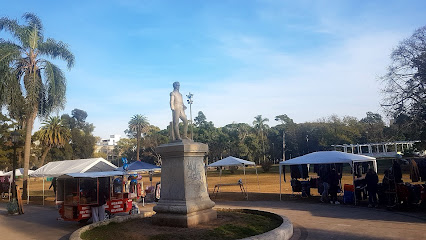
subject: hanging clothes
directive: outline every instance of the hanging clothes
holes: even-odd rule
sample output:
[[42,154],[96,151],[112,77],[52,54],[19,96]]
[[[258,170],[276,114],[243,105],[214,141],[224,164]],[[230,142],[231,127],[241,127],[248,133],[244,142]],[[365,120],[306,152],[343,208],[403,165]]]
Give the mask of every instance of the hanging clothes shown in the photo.
[[290,165],[291,177],[292,179],[296,179],[300,178],[307,179],[309,177],[307,164],[303,164],[301,165]]
[[419,173],[421,178],[421,181],[426,182],[426,159],[416,159],[416,162],[419,169]]
[[282,165],[282,169],[283,179],[285,183],[286,181],[286,175],[285,177],[286,173],[285,170],[286,172],[286,165]]
[[397,183],[401,183],[403,182],[402,179],[402,171],[399,163],[395,160],[394,160],[392,168],[393,175],[395,179],[396,184]]
[[419,182],[420,180],[420,176],[419,169],[416,162],[413,160],[411,160],[410,163],[410,178],[412,181],[413,182]]
[[291,178],[294,179],[302,178],[301,177],[301,171],[299,169],[299,165],[290,165]]
[[298,165],[300,173],[301,178],[305,179],[309,178],[308,168],[307,164],[301,164],[303,165]]

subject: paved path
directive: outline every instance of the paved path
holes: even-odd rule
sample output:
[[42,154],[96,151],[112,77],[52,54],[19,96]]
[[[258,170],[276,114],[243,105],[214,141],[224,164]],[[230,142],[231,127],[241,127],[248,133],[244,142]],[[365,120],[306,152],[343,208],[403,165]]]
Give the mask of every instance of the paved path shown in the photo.
[[216,207],[231,208],[250,208],[268,211],[280,214],[288,217],[292,222],[294,226],[294,234],[292,240],[319,239],[369,239],[373,240],[384,239],[426,239],[426,212],[403,213],[401,212],[391,212],[384,209],[372,209],[364,207],[325,204],[317,203],[303,203],[295,201],[278,202],[264,201],[258,202],[220,202]]
[[[273,201],[243,201],[239,202],[217,202],[216,208],[249,208],[274,212],[289,217],[294,225],[294,235],[292,240],[319,239],[369,239],[373,240],[384,239],[426,239],[426,212],[392,212],[382,209],[371,209],[363,207],[346,206],[315,203],[305,203],[294,201],[285,201],[281,202]],[[72,232],[83,225],[73,222],[56,221],[59,216],[55,208],[50,206],[44,206],[25,205],[25,215],[7,216],[4,203],[0,203],[0,239],[40,239],[44,240],[55,239],[67,239]],[[140,209],[149,212],[152,208],[153,204],[149,204]]]
[[56,208],[53,206],[24,205],[25,214],[21,215],[7,215],[6,207],[6,203],[0,203],[0,239],[11,239],[30,240],[34,239],[41,240],[56,240],[60,239],[63,240],[68,239],[70,234],[77,229],[84,225],[74,222],[58,221],[59,214]]

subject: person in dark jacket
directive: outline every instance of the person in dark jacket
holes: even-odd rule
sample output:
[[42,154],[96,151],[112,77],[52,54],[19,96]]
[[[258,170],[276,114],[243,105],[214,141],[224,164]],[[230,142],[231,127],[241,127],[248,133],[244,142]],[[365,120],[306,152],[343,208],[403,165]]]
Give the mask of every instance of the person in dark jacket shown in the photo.
[[337,200],[337,194],[339,187],[339,176],[334,167],[330,172],[329,177],[329,186],[330,184],[329,192],[331,196],[330,203],[335,204],[340,204]]
[[56,199],[56,193],[57,179],[58,178],[54,177],[53,178],[51,182],[51,186],[50,184],[49,188],[50,190],[53,186],[53,190],[55,195],[55,201]]
[[372,169],[370,168],[367,173],[365,179],[367,184],[367,188],[369,199],[369,203],[368,207],[373,207],[373,206],[377,207],[378,206],[377,201],[377,192],[378,176],[376,172]]
[[327,166],[328,165],[321,165],[320,169],[319,170],[319,175],[321,183],[323,187],[323,191],[321,192],[321,196],[320,201],[323,202],[328,202],[329,188],[329,172]]

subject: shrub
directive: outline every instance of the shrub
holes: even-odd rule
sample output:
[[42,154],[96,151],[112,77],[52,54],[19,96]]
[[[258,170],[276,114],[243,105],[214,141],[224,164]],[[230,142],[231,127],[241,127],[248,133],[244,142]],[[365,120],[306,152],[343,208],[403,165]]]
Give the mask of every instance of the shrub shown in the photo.
[[9,203],[8,201],[6,208],[9,214],[13,214],[18,213],[18,203],[16,199],[14,197]]
[[265,173],[270,171],[272,164],[270,161],[265,161],[261,163],[261,166],[263,170]]

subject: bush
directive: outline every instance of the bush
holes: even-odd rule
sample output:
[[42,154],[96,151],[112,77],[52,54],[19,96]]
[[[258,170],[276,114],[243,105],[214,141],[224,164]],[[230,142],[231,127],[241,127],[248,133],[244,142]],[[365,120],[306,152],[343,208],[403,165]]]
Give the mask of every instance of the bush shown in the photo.
[[262,168],[265,173],[270,171],[272,164],[270,161],[264,161],[266,162],[262,162],[261,165]]

